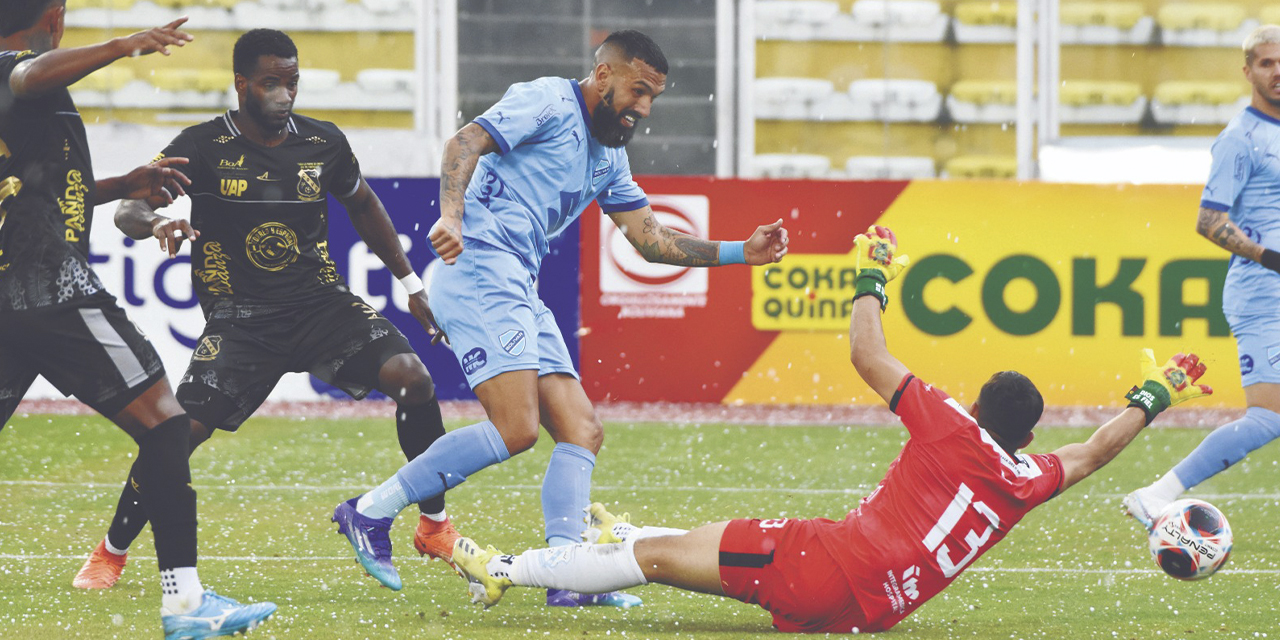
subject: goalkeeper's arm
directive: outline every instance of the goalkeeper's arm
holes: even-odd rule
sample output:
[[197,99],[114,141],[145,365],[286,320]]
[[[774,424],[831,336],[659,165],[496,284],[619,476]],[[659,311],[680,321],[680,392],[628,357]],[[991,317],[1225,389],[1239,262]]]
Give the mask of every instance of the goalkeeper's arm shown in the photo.
[[883,331],[881,319],[881,301],[875,297],[868,295],[859,297],[854,301],[850,327],[851,361],[861,378],[888,404],[896,391],[898,385],[909,371],[902,363],[889,353]]
[[1144,380],[1141,386],[1136,386],[1125,396],[1131,403],[1121,414],[1101,426],[1086,442],[1067,445],[1054,452],[1061,460],[1064,474],[1062,491],[1084,479],[1114,459],[1156,415],[1168,407],[1188,399],[1213,393],[1209,387],[1194,384],[1206,370],[1194,354],[1180,354],[1169,360],[1163,368],[1157,367],[1150,350],[1144,350],[1143,357]]

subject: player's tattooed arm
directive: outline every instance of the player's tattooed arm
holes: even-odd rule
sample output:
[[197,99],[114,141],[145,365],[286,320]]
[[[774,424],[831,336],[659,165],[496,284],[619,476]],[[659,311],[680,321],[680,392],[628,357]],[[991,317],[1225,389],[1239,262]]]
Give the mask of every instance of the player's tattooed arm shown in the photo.
[[719,265],[720,242],[701,239],[666,227],[654,215],[651,209],[647,206],[639,210],[609,214],[636,250],[648,261],[683,266],[704,267]]
[[1251,239],[1229,220],[1228,213],[1201,207],[1197,221],[1197,232],[1215,244],[1236,255],[1252,260],[1261,262],[1265,248],[1260,244]]
[[470,122],[446,143],[442,162],[440,196],[441,220],[430,229],[429,238],[437,254],[448,264],[452,264],[463,250],[462,227],[466,190],[481,156],[500,150],[496,141],[481,126]]

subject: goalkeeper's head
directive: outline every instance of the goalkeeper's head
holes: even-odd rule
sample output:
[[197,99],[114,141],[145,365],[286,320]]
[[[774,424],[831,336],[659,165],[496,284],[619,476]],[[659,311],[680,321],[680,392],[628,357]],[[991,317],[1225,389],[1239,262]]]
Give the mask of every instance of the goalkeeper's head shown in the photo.
[[995,374],[984,384],[972,412],[980,426],[995,438],[1004,449],[1011,453],[1029,444],[1033,437],[1032,430],[1042,415],[1044,403],[1041,394],[1030,379],[1015,371],[1003,371]]

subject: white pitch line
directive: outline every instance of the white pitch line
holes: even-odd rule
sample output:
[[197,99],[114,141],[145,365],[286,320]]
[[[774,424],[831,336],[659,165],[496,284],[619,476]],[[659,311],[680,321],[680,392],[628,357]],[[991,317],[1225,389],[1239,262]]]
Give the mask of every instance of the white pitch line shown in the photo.
[[[668,486],[658,485],[635,486],[609,485],[597,485],[592,488],[599,491],[630,491],[653,490],[687,492],[738,493],[764,493],[810,495],[848,495],[865,496],[873,487],[869,486],[844,489],[826,489],[771,487]],[[252,485],[230,484],[197,484],[193,487],[200,490],[279,491],[310,491],[317,492],[340,491],[367,491],[372,485]],[[29,480],[0,480],[0,486],[23,486],[65,488],[106,489],[115,490],[122,486],[118,483],[60,482]],[[1186,496],[1205,500],[1280,500],[1280,493],[1214,493],[1210,494],[1194,494]],[[514,491],[541,490],[541,485],[491,485],[481,483],[469,486],[496,491]],[[1079,492],[1066,495],[1079,498],[1098,497],[1112,499],[1122,498],[1128,494]]]
[[[975,567],[966,570],[966,573],[1052,574],[1129,575],[1156,575],[1164,573],[1157,569],[1096,569],[1033,567]],[[201,555],[199,559],[205,561],[250,562],[355,562],[354,556],[219,556]],[[21,561],[75,560],[82,560],[84,555],[42,554],[0,554],[0,561],[8,560]],[[1280,569],[1233,569],[1220,570],[1219,575],[1280,575]],[[148,556],[133,557],[134,561],[154,561],[154,557]]]

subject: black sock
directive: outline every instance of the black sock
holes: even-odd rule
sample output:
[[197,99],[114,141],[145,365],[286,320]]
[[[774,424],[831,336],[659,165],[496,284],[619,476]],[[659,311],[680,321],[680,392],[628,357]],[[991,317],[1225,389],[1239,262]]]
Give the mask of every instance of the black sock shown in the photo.
[[140,502],[152,526],[158,564],[160,570],[196,566],[197,552],[196,493],[192,487],[188,458],[190,451],[189,443],[191,424],[188,416],[183,414],[166,420],[138,438],[139,454],[130,477],[130,485],[136,483]]
[[107,536],[111,544],[118,549],[127,549],[144,529],[148,520],[142,501],[141,496],[136,488],[137,480],[139,457],[131,468],[117,505]]
[[[433,397],[428,403],[417,405],[397,405],[396,417],[397,433],[400,445],[407,460],[412,460],[426,451],[429,446],[446,433],[437,397]],[[444,493],[417,503],[422,513],[439,513],[445,510]]]

